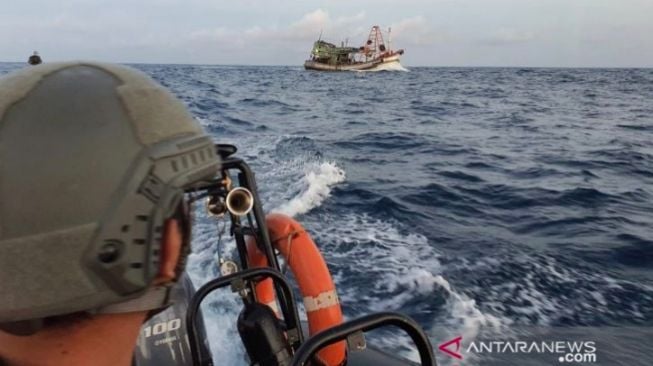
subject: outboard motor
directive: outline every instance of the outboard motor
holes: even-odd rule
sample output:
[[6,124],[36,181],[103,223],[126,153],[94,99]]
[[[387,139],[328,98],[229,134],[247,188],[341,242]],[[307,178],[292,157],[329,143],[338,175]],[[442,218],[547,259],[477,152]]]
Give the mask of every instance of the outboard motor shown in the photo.
[[[143,324],[139,337],[132,364],[134,366],[192,366],[193,362],[187,332],[186,317],[189,301],[195,293],[195,289],[188,275],[184,273],[181,278],[170,293],[173,301],[173,305],[153,317]],[[208,355],[209,348],[205,330],[203,326],[203,322],[199,322],[199,327],[198,331],[202,336],[201,346]]]

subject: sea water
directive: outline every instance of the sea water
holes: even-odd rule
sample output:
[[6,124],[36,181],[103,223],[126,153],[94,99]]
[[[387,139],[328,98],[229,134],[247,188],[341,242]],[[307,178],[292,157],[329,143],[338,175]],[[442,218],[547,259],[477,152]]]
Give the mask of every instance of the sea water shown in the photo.
[[[178,95],[217,142],[233,143],[255,172],[265,210],[287,213],[303,223],[321,248],[334,277],[345,315],[349,319],[375,311],[399,311],[414,317],[430,336],[441,364],[459,361],[436,349],[443,342],[462,335],[463,352],[474,341],[595,341],[599,364],[653,365],[652,327],[653,323],[653,69],[409,68],[409,72],[343,73],[310,72],[298,67],[136,65]],[[235,327],[240,304],[227,290],[209,298],[204,308],[211,346],[220,365],[246,365]],[[197,286],[217,275],[216,259],[233,257],[234,245],[226,234],[218,241],[219,223],[200,217],[189,267]],[[484,354],[464,354],[463,364],[558,364],[558,354]],[[416,359],[408,338],[393,332],[380,332],[370,342]],[[1,73],[23,65],[0,64]]]

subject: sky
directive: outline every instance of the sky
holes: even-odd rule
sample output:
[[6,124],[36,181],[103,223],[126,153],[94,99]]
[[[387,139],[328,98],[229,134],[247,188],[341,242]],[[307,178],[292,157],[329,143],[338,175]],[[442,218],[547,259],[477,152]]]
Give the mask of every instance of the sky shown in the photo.
[[263,0],[3,0],[0,4],[0,61],[25,61],[32,51],[38,50],[45,62],[76,59],[131,63],[230,64],[259,65],[301,65],[308,56],[313,43],[321,33],[323,39],[337,43],[344,41],[353,46],[363,45],[372,24],[392,29],[392,48],[406,49],[401,63],[410,66],[642,67],[653,67],[653,0],[300,0],[293,1]]

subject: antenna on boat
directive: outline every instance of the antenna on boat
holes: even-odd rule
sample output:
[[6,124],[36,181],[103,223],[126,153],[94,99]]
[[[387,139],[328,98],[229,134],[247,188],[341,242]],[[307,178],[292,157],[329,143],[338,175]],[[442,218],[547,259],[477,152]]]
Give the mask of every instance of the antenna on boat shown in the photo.
[[322,33],[323,33],[323,29],[321,29],[320,34],[318,40],[319,41],[321,41]]
[[387,40],[388,46],[388,50],[392,50],[391,43],[391,27],[389,27],[388,30],[388,42]]

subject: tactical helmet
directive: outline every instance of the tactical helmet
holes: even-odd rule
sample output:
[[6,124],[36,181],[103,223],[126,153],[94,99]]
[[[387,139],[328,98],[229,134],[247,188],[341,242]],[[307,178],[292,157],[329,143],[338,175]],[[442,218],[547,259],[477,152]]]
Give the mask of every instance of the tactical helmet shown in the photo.
[[124,66],[80,62],[42,65],[12,73],[0,79],[0,324],[97,309],[143,296],[158,272],[160,247],[164,221],[175,213],[186,190],[212,178],[218,173],[219,161],[213,143],[179,100],[143,73]]

